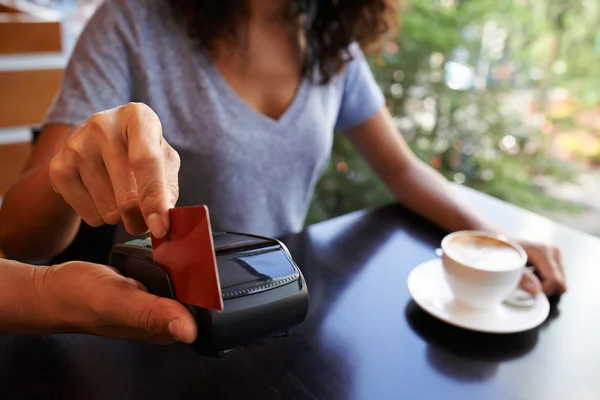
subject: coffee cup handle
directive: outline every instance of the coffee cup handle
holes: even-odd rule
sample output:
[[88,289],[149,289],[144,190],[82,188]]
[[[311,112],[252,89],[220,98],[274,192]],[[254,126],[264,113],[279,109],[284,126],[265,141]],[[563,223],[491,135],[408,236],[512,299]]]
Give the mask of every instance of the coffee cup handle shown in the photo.
[[443,255],[444,254],[442,249],[440,248],[436,248],[434,252],[435,252],[436,256],[437,256],[441,258]]

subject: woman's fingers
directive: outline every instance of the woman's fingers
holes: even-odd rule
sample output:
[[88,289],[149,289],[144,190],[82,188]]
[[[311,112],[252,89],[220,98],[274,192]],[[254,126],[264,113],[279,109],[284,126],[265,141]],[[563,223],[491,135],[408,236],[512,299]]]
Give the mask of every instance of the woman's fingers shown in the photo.
[[526,291],[532,295],[535,296],[542,291],[542,286],[539,280],[531,270],[526,268],[523,274],[519,285],[522,289]]
[[523,246],[527,253],[529,263],[535,267],[535,270],[541,281],[544,293],[549,296],[563,294],[566,290],[566,286],[562,263],[558,249],[540,244],[527,243]]

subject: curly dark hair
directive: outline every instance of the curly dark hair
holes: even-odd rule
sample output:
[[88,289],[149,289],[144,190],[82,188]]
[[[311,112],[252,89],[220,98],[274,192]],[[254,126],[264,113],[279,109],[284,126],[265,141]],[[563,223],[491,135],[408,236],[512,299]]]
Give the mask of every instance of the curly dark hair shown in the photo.
[[[396,12],[399,4],[399,0],[290,0],[288,19],[292,28],[297,22],[302,21],[306,41],[303,69],[303,76],[308,76],[318,67],[323,82],[327,82],[342,69],[345,63],[353,58],[349,50],[351,44],[358,43],[363,50],[378,48],[385,34],[396,29]],[[213,40],[217,37],[227,37],[232,40],[236,40],[238,23],[246,18],[245,0],[172,0],[172,4],[185,16],[189,23],[189,34],[209,51],[214,51]]]

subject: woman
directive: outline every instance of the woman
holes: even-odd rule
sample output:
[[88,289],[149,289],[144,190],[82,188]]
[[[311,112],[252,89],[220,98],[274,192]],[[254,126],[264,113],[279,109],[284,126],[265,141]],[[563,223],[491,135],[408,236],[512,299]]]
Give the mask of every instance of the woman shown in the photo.
[[[175,205],[208,204],[214,229],[241,231],[273,236],[297,232],[302,228],[314,187],[330,155],[333,131],[339,131],[351,140],[401,203],[447,231],[467,229],[496,230],[460,201],[447,181],[411,153],[394,125],[361,50],[382,38],[395,14],[389,0],[343,2],[284,0],[223,0],[216,2],[152,0],[106,0],[92,17],[80,37],[66,71],[62,87],[47,118],[45,127],[21,178],[6,195],[0,215],[0,246],[9,256],[23,260],[53,257],[67,249],[82,228],[119,225],[120,231],[136,236],[149,230],[159,238],[169,230],[168,209]],[[558,250],[543,245],[522,242],[542,280],[541,284],[531,272],[524,275],[522,286],[534,294],[542,288],[548,296],[566,291]]]

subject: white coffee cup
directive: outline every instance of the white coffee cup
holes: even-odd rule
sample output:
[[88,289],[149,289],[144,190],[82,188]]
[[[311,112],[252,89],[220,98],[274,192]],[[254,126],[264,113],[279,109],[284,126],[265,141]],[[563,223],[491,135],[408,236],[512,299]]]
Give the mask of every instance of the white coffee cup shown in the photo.
[[466,306],[482,310],[486,310],[498,305],[505,300],[517,289],[527,262],[527,255],[524,249],[517,243],[501,235],[479,231],[459,231],[447,235],[441,242],[442,258],[446,281],[456,301]]

